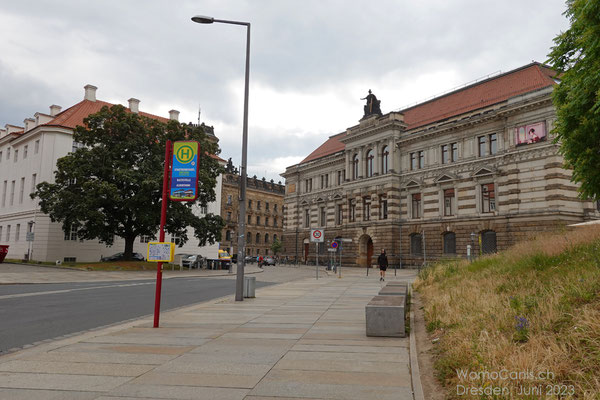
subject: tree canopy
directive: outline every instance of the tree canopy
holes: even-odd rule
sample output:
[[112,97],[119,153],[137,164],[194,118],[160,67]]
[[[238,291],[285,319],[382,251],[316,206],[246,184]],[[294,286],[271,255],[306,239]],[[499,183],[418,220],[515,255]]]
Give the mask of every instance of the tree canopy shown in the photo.
[[162,186],[166,141],[193,140],[200,142],[198,196],[195,202],[169,202],[165,231],[178,237],[182,246],[188,240],[187,227],[193,227],[200,246],[219,240],[223,222],[222,217],[212,214],[200,215],[199,208],[215,200],[215,187],[222,168],[209,154],[217,154],[218,148],[214,141],[209,141],[203,126],[188,125],[173,121],[166,123],[130,112],[120,104],[110,107],[103,107],[98,113],[88,116],[84,121],[85,126],[77,126],[73,135],[74,142],[81,143],[81,147],[58,160],[54,183],[44,182],[38,184],[32,198],[39,197],[41,210],[49,215],[52,221],[62,222],[65,233],[77,228],[78,238],[88,240],[96,239],[108,245],[113,245],[115,235],[125,240],[125,256],[128,260],[133,252],[133,244],[136,238],[143,235],[154,237],[159,230],[162,199]]
[[600,198],[600,0],[568,0],[565,14],[569,19],[571,24],[568,30],[559,34],[554,40],[555,44],[549,55],[549,62],[559,73],[560,84],[556,88],[553,94],[553,100],[557,110],[557,120],[553,131],[557,136],[556,140],[561,144],[561,152],[568,167],[573,170],[572,180],[580,184],[580,196],[587,198]]

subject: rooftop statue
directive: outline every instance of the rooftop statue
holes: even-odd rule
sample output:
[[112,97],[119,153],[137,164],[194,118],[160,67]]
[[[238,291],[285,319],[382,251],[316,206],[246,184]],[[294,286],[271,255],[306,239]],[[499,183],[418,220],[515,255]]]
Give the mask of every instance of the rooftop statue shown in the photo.
[[367,100],[367,104],[364,107],[364,114],[363,118],[372,115],[377,115],[381,116],[382,114],[380,107],[381,100],[380,102],[369,88],[368,94],[365,98],[361,98],[361,100]]

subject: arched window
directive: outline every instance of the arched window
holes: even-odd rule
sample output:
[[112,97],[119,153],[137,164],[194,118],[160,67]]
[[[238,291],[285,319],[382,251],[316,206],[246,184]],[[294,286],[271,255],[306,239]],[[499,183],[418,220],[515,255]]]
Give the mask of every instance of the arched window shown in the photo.
[[225,240],[230,241],[231,239],[231,231],[229,230],[226,231],[226,236]]
[[269,233],[265,234],[265,244],[268,244],[269,242],[269,234],[267,234]]
[[374,163],[374,157],[373,150],[371,149],[367,151],[366,158],[366,175],[367,177],[371,177],[373,176],[374,168],[373,161]]
[[388,146],[384,146],[382,150],[382,154],[381,155],[382,159],[381,172],[383,174],[387,174],[388,172],[388,161],[389,153]]
[[492,231],[484,231],[481,235],[481,244],[482,248],[481,250],[483,254],[488,254],[497,252],[497,243],[496,232]]
[[255,243],[258,244],[260,243],[260,235],[261,234],[257,233],[256,234],[255,240],[256,239]]
[[352,159],[352,176],[353,180],[354,180],[358,179],[359,173],[359,158],[357,154],[355,154]]
[[413,255],[421,255],[423,254],[422,249],[422,239],[421,234],[417,233],[413,233],[410,237],[410,254]]
[[456,254],[456,236],[454,232],[448,232],[443,235],[443,253],[446,254]]
[[277,234],[274,234],[273,239],[275,241],[279,240],[278,239]]

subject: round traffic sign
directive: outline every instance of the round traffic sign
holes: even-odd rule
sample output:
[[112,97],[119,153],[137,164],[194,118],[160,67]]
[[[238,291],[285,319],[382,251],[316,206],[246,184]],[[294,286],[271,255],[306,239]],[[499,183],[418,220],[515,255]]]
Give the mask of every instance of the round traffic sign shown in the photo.
[[313,236],[315,239],[319,239],[322,235],[322,232],[319,230],[314,230],[313,232]]
[[334,250],[335,249],[338,247],[338,243],[335,241],[334,240],[331,244],[331,246]]

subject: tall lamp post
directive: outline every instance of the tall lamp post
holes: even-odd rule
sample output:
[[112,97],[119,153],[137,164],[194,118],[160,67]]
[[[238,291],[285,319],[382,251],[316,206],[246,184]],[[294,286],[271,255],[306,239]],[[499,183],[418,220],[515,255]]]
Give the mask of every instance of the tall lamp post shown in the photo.
[[245,76],[244,110],[243,123],[242,148],[241,181],[240,188],[238,234],[238,259],[236,281],[236,290],[235,301],[243,301],[243,290],[244,276],[245,260],[244,256],[246,227],[246,195],[247,173],[247,152],[248,130],[248,108],[249,86],[249,70],[250,48],[250,23],[245,22],[216,19],[212,17],[202,16],[197,15],[191,18],[193,22],[204,24],[221,23],[246,26],[247,30],[246,53]]

